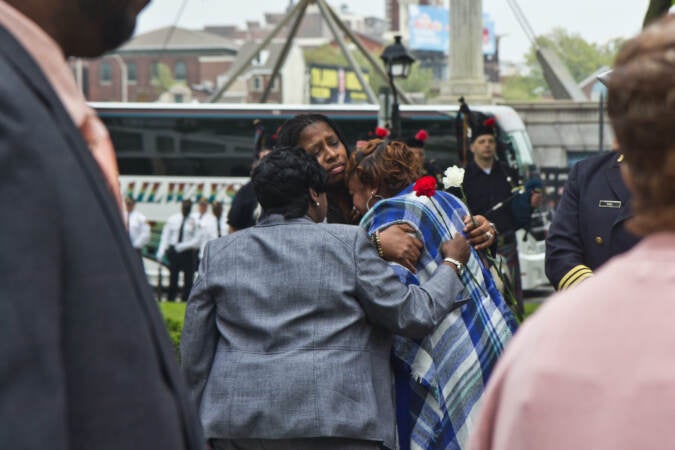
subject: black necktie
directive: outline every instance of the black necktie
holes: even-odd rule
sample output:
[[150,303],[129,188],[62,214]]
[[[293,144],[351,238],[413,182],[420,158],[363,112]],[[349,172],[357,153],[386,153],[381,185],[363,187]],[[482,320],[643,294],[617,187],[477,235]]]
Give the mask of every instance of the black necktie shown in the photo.
[[184,216],[180,228],[179,232],[178,241],[179,243],[183,241],[184,229],[184,227],[187,217]]

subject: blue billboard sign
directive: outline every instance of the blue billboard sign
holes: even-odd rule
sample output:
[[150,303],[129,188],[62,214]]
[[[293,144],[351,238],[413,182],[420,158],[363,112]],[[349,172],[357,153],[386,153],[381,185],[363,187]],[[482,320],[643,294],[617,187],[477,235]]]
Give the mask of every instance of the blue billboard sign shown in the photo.
[[[442,52],[447,54],[449,49],[449,9],[440,7],[417,5],[413,4],[408,6],[409,32],[409,47],[411,50],[434,51]],[[495,23],[488,13],[483,13],[483,54],[489,56],[493,56],[496,52],[496,44]]]
[[436,51],[447,53],[449,46],[449,14],[448,9],[431,6],[409,5],[408,11],[409,19],[409,48],[413,50]]

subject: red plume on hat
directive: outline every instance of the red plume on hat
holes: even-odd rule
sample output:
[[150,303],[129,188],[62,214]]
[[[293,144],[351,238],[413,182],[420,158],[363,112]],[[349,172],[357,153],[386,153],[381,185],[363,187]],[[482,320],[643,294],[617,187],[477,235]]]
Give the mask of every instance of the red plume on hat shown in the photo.
[[471,132],[470,141],[473,143],[479,136],[486,135],[495,135],[495,129],[496,121],[494,117],[489,117],[484,120],[480,122],[474,127],[472,127]]
[[415,139],[422,142],[423,144],[427,140],[429,136],[428,132],[425,131],[427,130],[422,129],[417,132],[415,136]]
[[375,133],[378,137],[383,139],[389,135],[391,133],[386,128],[378,126],[375,130]]

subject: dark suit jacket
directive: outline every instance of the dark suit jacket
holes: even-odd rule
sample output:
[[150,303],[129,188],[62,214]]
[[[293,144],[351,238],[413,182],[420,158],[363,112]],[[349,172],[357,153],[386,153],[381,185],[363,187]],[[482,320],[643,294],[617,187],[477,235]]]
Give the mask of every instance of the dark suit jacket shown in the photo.
[[546,259],[545,266],[547,277],[556,289],[566,288],[587,277],[597,268],[610,258],[629,249],[638,241],[638,237],[625,230],[624,222],[632,216],[629,193],[621,178],[618,153],[610,152],[592,156],[576,164],[570,171],[563,194],[550,227],[546,243]]
[[189,403],[164,326],[137,257],[129,241],[116,204],[89,149],[36,63],[4,28],[0,27],[0,202],[4,210],[0,222],[0,449],[102,450],[139,449],[203,449],[201,433]]

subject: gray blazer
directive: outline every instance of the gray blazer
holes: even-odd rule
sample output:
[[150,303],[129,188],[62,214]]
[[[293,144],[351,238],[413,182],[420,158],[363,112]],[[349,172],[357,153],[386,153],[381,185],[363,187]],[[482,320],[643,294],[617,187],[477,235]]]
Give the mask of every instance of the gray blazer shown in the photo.
[[251,438],[342,437],[380,441],[390,448],[394,446],[395,425],[390,364],[390,350],[394,333],[416,338],[424,337],[451,309],[462,286],[451,267],[442,264],[423,286],[406,287],[374,250],[363,230],[355,226],[331,224],[316,224],[307,218],[287,220],[277,214],[265,218],[256,226],[207,243],[199,275],[188,302],[181,346],[182,363],[192,395],[197,405],[207,438]]

